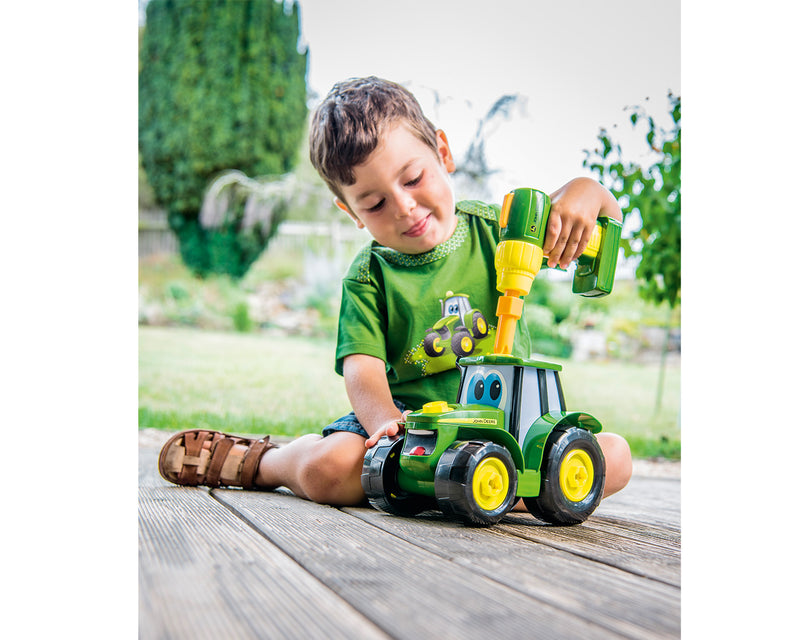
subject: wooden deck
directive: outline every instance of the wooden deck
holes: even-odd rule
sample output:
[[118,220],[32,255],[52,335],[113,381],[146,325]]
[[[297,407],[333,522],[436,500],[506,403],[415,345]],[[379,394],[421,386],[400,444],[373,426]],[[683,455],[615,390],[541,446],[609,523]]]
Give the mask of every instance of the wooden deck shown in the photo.
[[680,638],[680,479],[635,475],[627,489],[605,501],[584,525],[563,528],[546,526],[527,514],[511,514],[492,528],[474,529],[446,520],[434,512],[414,518],[398,518],[367,508],[331,508],[299,499],[287,492],[254,492],[178,487],[165,482],[157,473],[158,444],[139,445],[139,637],[144,639],[261,638],[409,638],[548,638]]

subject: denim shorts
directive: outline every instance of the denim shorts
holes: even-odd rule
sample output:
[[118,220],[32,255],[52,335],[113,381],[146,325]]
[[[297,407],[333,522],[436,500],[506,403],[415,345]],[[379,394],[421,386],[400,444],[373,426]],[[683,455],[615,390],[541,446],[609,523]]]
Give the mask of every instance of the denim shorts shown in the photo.
[[[327,436],[335,432],[340,431],[351,432],[360,435],[366,439],[369,435],[357,419],[354,412],[352,412],[335,421],[323,429],[322,433],[323,437]],[[405,410],[405,405],[398,400],[394,400],[394,404],[401,412]]]

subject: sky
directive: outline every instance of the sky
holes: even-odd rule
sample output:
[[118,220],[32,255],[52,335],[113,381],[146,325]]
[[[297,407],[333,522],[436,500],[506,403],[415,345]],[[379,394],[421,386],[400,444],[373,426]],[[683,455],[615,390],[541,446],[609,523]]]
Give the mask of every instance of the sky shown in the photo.
[[336,82],[354,76],[377,75],[403,84],[417,96],[429,118],[446,133],[457,159],[464,153],[480,121],[494,101],[505,94],[518,94],[521,98],[511,118],[499,124],[487,138],[487,156],[490,167],[499,171],[491,183],[497,198],[514,187],[529,186],[551,192],[576,175],[592,175],[582,167],[585,149],[595,148],[600,127],[607,128],[632,158],[642,158],[644,131],[632,132],[625,106],[642,105],[667,127],[667,93],[680,94],[680,3],[625,0],[588,1],[456,0],[387,2],[383,0],[300,0],[302,40],[309,50],[308,86],[320,99]]
[[[638,0],[608,0],[600,3],[587,0],[403,0],[296,0],[301,12],[301,46],[309,49],[308,85],[312,109],[336,82],[352,77],[376,75],[398,82],[412,90],[435,125],[445,131],[457,160],[465,153],[481,119],[494,102],[503,95],[520,96],[509,118],[497,124],[487,135],[486,153],[490,168],[496,171],[490,182],[491,199],[501,200],[504,192],[523,185],[551,192],[576,175],[592,175],[582,166],[585,149],[594,149],[601,126],[610,131],[629,159],[648,162],[642,125],[634,133],[625,107],[641,105],[664,126],[668,126],[668,93],[681,94],[680,0],[645,2]],[[138,0],[140,24],[148,0]]]

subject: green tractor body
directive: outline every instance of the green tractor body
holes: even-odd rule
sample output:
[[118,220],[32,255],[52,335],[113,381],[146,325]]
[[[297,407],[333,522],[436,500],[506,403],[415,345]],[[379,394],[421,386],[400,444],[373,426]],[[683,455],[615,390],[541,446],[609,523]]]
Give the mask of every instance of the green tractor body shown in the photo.
[[491,355],[460,359],[462,374],[457,403],[432,402],[407,417],[403,436],[394,439],[384,438],[366,455],[361,483],[373,506],[398,515],[412,515],[433,507],[473,525],[488,525],[498,521],[521,498],[535,516],[556,524],[581,523],[598,505],[604,485],[604,460],[593,434],[602,430],[599,422],[587,413],[567,411],[559,378],[560,365],[503,355]]

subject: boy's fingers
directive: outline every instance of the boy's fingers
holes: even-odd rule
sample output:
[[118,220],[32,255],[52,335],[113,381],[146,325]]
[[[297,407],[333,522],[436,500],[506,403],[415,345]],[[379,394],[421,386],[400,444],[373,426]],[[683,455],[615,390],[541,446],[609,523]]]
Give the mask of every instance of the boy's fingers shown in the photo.
[[562,269],[566,269],[572,261],[580,255],[580,245],[582,241],[582,237],[573,229],[569,238],[567,239],[559,261],[559,265]]
[[565,253],[569,253],[570,247],[573,252],[577,244],[577,240],[572,240],[573,231],[571,226],[562,226],[560,234],[558,235],[554,246],[549,252],[545,252],[549,257],[547,266],[554,267],[558,264],[563,266],[564,260],[568,257]]
[[550,218],[548,222],[545,240],[543,247],[542,246],[544,254],[550,256],[558,240],[562,230],[561,220],[559,216],[551,214]]
[[393,436],[397,435],[401,428],[398,422],[393,422],[383,427],[376,432],[365,441],[366,448],[369,448],[375,444],[384,436]]
[[576,260],[582,255],[589,243],[593,230],[592,228],[586,228],[583,233],[578,244],[573,257],[572,260]]

